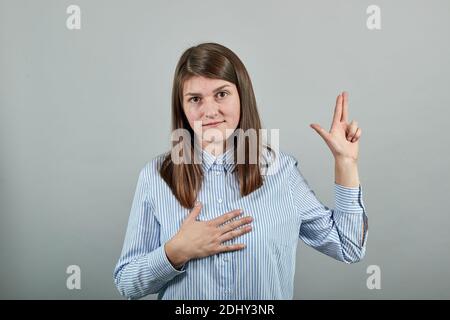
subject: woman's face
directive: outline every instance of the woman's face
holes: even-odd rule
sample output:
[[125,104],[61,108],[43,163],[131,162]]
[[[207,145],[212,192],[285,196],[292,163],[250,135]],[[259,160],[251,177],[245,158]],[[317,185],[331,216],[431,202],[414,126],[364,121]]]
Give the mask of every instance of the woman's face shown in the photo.
[[190,125],[198,137],[202,137],[203,144],[202,147],[211,143],[218,145],[222,144],[236,129],[240,119],[240,98],[236,86],[232,83],[224,80],[207,78],[202,76],[194,76],[185,81],[183,88],[183,109]]

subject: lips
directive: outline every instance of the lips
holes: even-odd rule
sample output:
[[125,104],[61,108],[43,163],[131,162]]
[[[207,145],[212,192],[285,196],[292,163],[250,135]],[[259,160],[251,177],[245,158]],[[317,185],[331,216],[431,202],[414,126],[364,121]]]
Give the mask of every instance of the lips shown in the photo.
[[203,125],[203,127],[214,127],[219,125],[224,122],[225,122],[225,120],[223,121],[219,121],[213,122],[206,124]]

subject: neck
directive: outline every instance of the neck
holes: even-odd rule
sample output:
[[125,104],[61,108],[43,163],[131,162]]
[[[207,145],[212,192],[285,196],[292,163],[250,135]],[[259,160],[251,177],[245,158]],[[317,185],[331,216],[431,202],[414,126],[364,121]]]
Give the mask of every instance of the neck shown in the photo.
[[216,157],[221,154],[224,153],[225,149],[225,143],[221,141],[222,142],[204,142],[202,146],[203,149]]

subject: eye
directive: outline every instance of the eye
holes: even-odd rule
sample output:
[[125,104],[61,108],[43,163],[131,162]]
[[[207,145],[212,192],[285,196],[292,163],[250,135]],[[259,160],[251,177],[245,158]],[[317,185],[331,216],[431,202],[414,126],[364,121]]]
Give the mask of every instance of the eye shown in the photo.
[[[221,98],[223,98],[227,96],[228,94],[228,92],[226,91],[221,91],[220,93],[219,91],[217,95]],[[223,94],[225,95],[222,95]]]
[[197,103],[199,100],[194,101],[193,99],[199,99],[201,98],[195,96],[191,98],[187,101]]

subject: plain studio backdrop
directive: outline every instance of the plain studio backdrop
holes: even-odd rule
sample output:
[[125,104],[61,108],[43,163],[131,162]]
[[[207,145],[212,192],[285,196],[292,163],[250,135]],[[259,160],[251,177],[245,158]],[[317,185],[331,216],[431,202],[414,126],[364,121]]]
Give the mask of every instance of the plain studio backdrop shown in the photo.
[[[369,222],[369,231],[366,257],[353,266],[336,261],[299,242],[294,299],[341,299],[450,298],[450,214],[448,204],[450,173],[449,133],[450,79],[450,3],[446,1],[316,1],[62,1],[1,1],[0,6],[0,262],[0,298],[121,299],[113,283],[113,269],[120,255],[139,171],[150,159],[169,149],[171,88],[175,66],[183,50],[202,42],[218,42],[230,48],[242,59],[251,76],[264,128],[280,128],[280,149],[295,156],[302,172],[320,200],[334,209],[334,159],[324,141],[308,124],[316,122],[329,129],[333,115],[336,95],[343,90],[349,91],[349,120],[356,119],[363,131],[360,143],[359,171]],[[73,4],[81,8],[81,30],[68,30],[66,8]],[[381,8],[381,30],[368,30],[366,8],[374,4]],[[66,268],[75,264],[81,268],[81,290],[68,290]],[[381,273],[381,289],[369,289],[366,284],[371,266],[379,266]]]

